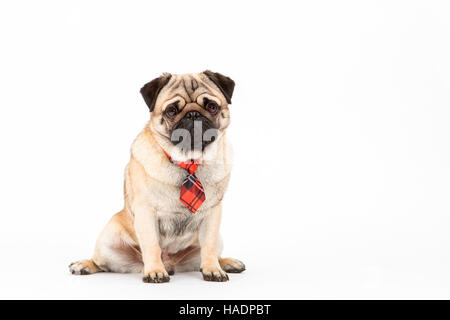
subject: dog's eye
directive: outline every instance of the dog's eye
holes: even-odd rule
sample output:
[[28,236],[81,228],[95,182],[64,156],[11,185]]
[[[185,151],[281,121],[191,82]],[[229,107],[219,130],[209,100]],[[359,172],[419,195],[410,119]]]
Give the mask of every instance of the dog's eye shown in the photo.
[[218,109],[218,105],[214,102],[210,101],[209,100],[206,104],[205,108],[211,113],[214,114],[216,113]]
[[165,110],[165,112],[166,116],[170,118],[174,118],[177,114],[178,113],[178,109],[177,109],[176,105],[172,105],[168,106]]

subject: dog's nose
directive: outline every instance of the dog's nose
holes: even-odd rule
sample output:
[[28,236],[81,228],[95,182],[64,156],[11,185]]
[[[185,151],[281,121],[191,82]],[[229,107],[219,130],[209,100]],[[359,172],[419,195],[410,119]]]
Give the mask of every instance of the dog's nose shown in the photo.
[[200,118],[201,115],[200,112],[196,111],[191,111],[187,112],[185,117],[188,119],[196,120],[196,119]]

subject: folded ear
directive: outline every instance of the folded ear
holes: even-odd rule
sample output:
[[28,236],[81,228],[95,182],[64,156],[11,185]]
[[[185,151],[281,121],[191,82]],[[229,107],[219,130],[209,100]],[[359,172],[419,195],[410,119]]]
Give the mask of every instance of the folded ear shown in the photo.
[[141,88],[140,92],[142,95],[151,112],[154,110],[155,105],[158,95],[161,90],[169,81],[171,77],[171,74],[166,73],[161,76],[151,81],[146,84]]
[[233,93],[235,85],[235,82],[230,78],[219,73],[210,71],[211,70],[207,70],[203,72],[218,88],[219,88],[226,99],[227,103],[231,105],[231,100]]

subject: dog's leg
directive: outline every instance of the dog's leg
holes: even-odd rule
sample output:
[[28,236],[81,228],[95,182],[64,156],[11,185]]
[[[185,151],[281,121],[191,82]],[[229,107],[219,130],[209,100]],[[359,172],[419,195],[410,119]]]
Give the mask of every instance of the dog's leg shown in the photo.
[[147,206],[143,206],[132,209],[135,213],[135,228],[141,249],[144,265],[144,275],[143,282],[154,283],[168,282],[170,278],[165,268],[161,258],[161,250],[159,243],[157,220],[156,210]]
[[215,281],[222,282],[228,280],[228,276],[222,269],[219,263],[218,253],[219,237],[219,230],[221,221],[222,207],[220,202],[216,207],[212,208],[210,213],[205,219],[200,227],[199,234],[199,239],[201,250],[201,270],[204,280],[209,281]]
[[236,259],[230,258],[219,258],[219,263],[221,267],[225,272],[230,273],[240,273],[244,271],[245,269],[245,264],[240,261]]
[[87,275],[103,271],[95,264],[93,260],[82,260],[80,261],[74,262],[69,265],[69,269],[72,274],[77,275]]
[[96,242],[93,258],[89,260],[82,260],[71,264],[69,267],[71,273],[77,275],[85,275],[103,271],[124,273],[133,272],[142,272],[143,266],[141,254],[136,238],[132,232],[132,221],[128,213],[124,209],[122,211],[114,215],[100,234]]
[[141,250],[144,267],[144,275],[143,282],[155,283],[168,282],[170,278],[164,266],[162,259],[162,251],[159,244],[159,229],[157,217],[157,211],[150,204],[148,195],[149,191],[144,168],[132,158],[128,167],[126,185],[126,197],[129,209],[134,217],[134,230]]

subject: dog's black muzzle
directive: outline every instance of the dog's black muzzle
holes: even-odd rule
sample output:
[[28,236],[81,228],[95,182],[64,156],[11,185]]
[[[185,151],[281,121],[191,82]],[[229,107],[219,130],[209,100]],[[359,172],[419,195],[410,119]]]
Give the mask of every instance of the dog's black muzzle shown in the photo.
[[186,115],[173,126],[171,134],[171,142],[185,151],[198,150],[203,150],[211,143],[217,139],[218,131],[210,120],[197,111],[190,111],[185,114]]

